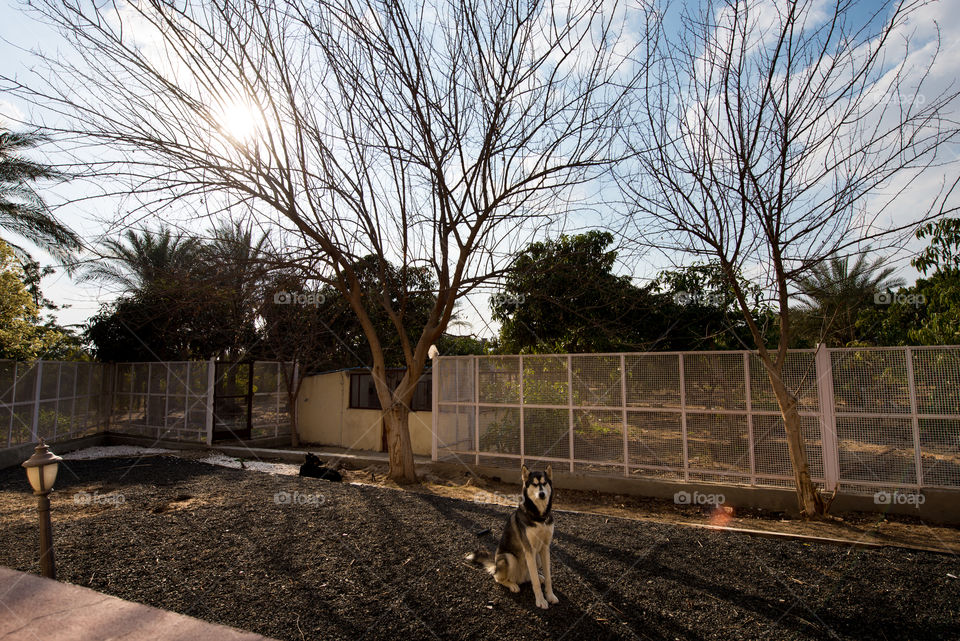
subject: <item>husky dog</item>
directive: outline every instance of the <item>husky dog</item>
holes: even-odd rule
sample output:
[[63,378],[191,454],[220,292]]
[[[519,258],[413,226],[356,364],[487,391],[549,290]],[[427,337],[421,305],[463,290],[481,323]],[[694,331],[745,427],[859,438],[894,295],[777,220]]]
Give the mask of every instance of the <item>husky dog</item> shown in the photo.
[[299,475],[309,477],[318,478],[330,481],[338,482],[342,482],[342,475],[335,469],[323,466],[321,460],[315,455],[308,452],[305,456],[305,462],[300,468]]
[[[467,560],[486,569],[494,578],[496,582],[505,586],[513,592],[520,592],[519,584],[529,580],[532,585],[537,607],[547,609],[549,603],[555,604],[559,602],[552,589],[550,558],[550,546],[554,529],[554,522],[551,514],[552,502],[552,466],[547,466],[545,472],[532,472],[524,465],[521,470],[523,487],[522,500],[516,511],[510,517],[494,556],[485,548],[467,555]],[[545,591],[541,590],[538,568],[542,568]]]

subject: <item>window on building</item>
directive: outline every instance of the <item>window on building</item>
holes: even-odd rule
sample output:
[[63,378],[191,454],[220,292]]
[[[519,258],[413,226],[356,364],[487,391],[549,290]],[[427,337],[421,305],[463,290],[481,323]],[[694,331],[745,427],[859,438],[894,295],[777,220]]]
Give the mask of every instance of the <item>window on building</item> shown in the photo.
[[[355,372],[350,375],[350,409],[381,409],[372,375],[368,372]],[[418,382],[411,404],[412,411],[432,411],[432,380],[430,372],[423,374]],[[405,373],[403,369],[397,370],[393,369],[386,372],[387,383],[391,389],[395,389]]]

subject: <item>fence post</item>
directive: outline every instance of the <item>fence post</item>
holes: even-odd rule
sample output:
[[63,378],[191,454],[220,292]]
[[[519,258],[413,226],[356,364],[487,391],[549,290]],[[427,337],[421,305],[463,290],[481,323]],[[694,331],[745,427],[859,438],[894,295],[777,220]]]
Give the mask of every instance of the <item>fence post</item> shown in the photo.
[[909,396],[911,416],[913,442],[914,444],[914,455],[916,470],[916,481],[918,488],[922,488],[924,483],[923,478],[921,447],[919,432],[919,421],[916,394],[916,388],[913,361],[913,353],[911,347],[905,347],[906,370],[908,381]]
[[7,448],[13,445],[12,435],[15,424],[16,411],[18,370],[19,362],[13,360],[13,379],[11,387],[10,404],[10,417],[7,434],[6,444]]
[[206,442],[208,446],[212,445],[213,438],[214,418],[214,404],[215,396],[214,392],[216,381],[216,361],[214,357],[208,360],[207,400],[206,417]]
[[625,355],[620,353],[620,375],[621,391],[623,443],[624,453],[624,475],[629,478],[629,444],[628,425],[627,402],[627,393],[625,359]]
[[37,360],[36,367],[34,403],[31,425],[31,435],[34,442],[38,441],[39,412],[40,408],[40,402],[42,386],[42,382],[43,360]]
[[569,455],[570,459],[569,464],[569,470],[571,474],[574,472],[574,434],[575,430],[574,413],[573,385],[572,356],[568,354],[566,359],[568,394],[568,439]]
[[525,461],[525,423],[524,392],[524,380],[525,376],[523,362],[523,355],[518,355],[519,363],[519,389],[520,417],[520,450],[521,464],[523,465]]
[[440,370],[441,356],[437,355],[432,359],[431,374],[431,429],[432,433],[431,442],[431,461],[437,461],[438,457],[438,438],[439,416],[439,374]]
[[62,372],[64,367],[64,363],[59,363],[57,367],[57,378],[56,399],[53,422],[53,432],[51,441],[56,441],[59,430],[60,402],[62,395]]
[[750,360],[751,352],[744,352],[743,357],[745,404],[748,435],[748,451],[751,485],[757,485],[756,472],[755,447],[755,436],[752,406],[751,371]]
[[[480,397],[479,382],[479,356],[475,355],[468,358],[468,363],[471,363],[471,367],[473,386],[473,393],[474,437],[475,465],[479,466],[480,440],[480,412],[479,401]],[[459,405],[458,407],[458,415],[459,413]]]
[[686,403],[685,386],[684,356],[682,353],[678,355],[678,370],[680,391],[681,419],[682,450],[683,478],[685,482],[689,482],[689,463]]
[[817,348],[815,359],[815,367],[819,404],[819,422],[821,437],[825,490],[832,493],[837,489],[839,481],[839,464],[838,441],[836,429],[835,400],[834,396],[832,366],[830,354],[825,345],[821,342]]

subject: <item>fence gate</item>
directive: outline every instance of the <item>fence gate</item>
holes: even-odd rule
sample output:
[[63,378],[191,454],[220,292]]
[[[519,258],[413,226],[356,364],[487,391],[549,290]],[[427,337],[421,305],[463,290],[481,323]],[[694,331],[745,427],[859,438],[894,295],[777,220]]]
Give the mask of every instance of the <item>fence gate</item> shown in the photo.
[[216,380],[214,388],[213,421],[212,437],[214,441],[246,439],[251,439],[254,392],[253,361],[236,363],[216,362]]

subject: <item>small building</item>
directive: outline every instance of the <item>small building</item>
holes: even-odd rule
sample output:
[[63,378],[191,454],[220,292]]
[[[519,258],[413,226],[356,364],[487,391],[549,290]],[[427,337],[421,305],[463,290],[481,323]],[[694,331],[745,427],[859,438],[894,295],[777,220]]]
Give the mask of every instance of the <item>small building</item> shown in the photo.
[[[353,450],[386,451],[386,438],[379,401],[370,371],[364,367],[315,374],[303,379],[298,398],[298,417],[300,440],[305,443],[345,448]],[[409,424],[412,448],[414,455],[430,455],[432,446],[432,375],[429,368],[421,377],[411,405]],[[387,383],[394,387],[405,373],[403,368],[387,370]]]

